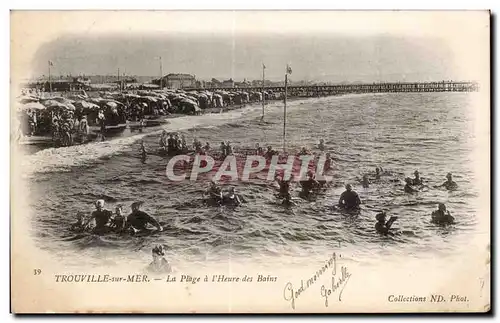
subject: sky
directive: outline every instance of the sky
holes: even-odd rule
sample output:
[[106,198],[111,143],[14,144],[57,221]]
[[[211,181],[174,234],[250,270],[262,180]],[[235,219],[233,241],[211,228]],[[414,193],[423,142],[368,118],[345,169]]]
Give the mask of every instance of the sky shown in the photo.
[[[487,45],[489,23],[486,14],[457,12],[436,13],[419,12],[162,12],[14,12],[11,17],[11,33],[16,36],[11,44],[15,67],[29,66],[32,76],[48,75],[48,60],[53,61],[52,75],[116,75],[119,68],[120,74],[158,77],[160,73],[160,56],[163,73],[189,73],[202,80],[218,79],[251,80],[262,78],[262,63],[266,65],[266,79],[276,81],[283,80],[287,63],[292,69],[291,81],[351,82],[472,80],[481,72],[486,73],[489,59]],[[45,28],[31,28],[42,24]]]
[[272,35],[268,34],[256,35],[177,35],[160,36],[142,35],[141,36],[109,35],[96,38],[80,35],[64,36],[41,47],[34,60],[34,69],[38,75],[48,73],[48,59],[54,63],[50,70],[52,74],[90,75],[107,74],[115,75],[120,67],[120,74],[148,76],[160,76],[160,56],[163,74],[174,73],[184,73],[193,74],[200,79],[216,78],[221,79],[250,80],[262,78],[262,62],[266,65],[267,80],[282,79],[287,63],[292,67],[292,79],[318,81],[371,81],[438,80],[454,78],[454,68],[448,59],[451,54],[444,44],[437,41],[416,38],[410,39],[387,36],[363,37],[347,37],[328,35]]

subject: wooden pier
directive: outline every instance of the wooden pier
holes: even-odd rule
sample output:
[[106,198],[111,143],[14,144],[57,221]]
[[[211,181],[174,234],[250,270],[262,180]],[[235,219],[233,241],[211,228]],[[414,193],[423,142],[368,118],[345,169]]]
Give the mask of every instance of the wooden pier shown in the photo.
[[[473,82],[443,81],[441,82],[409,82],[387,83],[357,84],[318,85],[298,86],[288,86],[288,96],[293,97],[312,97],[327,96],[347,94],[376,93],[388,93],[411,92],[415,93],[422,92],[475,92],[479,91],[479,85]],[[219,90],[228,91],[262,91],[262,87],[246,87],[236,88],[221,87],[217,88],[208,88],[186,89],[184,90],[204,90],[215,91]],[[282,86],[266,86],[264,90],[273,93],[283,93],[286,87]]]

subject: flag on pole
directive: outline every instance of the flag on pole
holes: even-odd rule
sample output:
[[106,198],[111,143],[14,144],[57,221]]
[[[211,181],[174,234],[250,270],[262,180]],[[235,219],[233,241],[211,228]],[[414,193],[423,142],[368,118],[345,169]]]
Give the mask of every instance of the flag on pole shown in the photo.
[[53,62],[49,60],[49,62],[48,60],[49,66],[53,66]]
[[292,70],[290,66],[287,64],[286,73],[288,74],[292,74]]

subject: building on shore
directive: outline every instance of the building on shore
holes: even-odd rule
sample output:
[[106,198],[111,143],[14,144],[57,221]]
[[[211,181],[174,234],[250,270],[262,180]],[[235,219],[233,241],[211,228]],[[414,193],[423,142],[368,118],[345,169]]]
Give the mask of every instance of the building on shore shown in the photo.
[[176,74],[172,73],[164,76],[160,79],[156,79],[152,81],[153,84],[160,85],[160,82],[162,87],[172,88],[173,89],[192,88],[196,87],[197,83],[194,75],[186,74]]
[[91,79],[84,77],[73,77],[69,76],[65,77],[61,76],[59,78],[55,77],[50,79],[45,77],[30,81],[24,84],[25,87],[30,88],[35,88],[47,92],[51,91],[56,92],[64,92],[85,90],[89,90],[91,86]]
[[203,88],[220,88],[222,86],[222,82],[214,78],[212,78],[211,81],[204,81],[202,85]]
[[226,88],[234,88],[235,84],[234,80],[231,78],[228,80],[226,80],[222,81],[221,87]]
[[251,82],[250,82],[245,79],[241,82],[236,82],[234,83],[234,87],[239,88],[244,88],[251,87]]

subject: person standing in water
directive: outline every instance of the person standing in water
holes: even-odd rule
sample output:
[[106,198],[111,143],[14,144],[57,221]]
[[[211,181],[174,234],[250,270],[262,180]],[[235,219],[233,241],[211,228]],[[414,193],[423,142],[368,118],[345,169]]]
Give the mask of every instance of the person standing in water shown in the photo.
[[308,171],[307,174],[308,179],[304,181],[300,181],[300,184],[303,190],[299,193],[301,197],[305,197],[306,198],[310,196],[313,192],[313,191],[316,187],[320,187],[319,186],[318,180],[317,182],[314,177],[314,173],[312,171]]
[[226,194],[223,198],[223,205],[232,206],[240,206],[242,203],[240,198],[238,194],[236,194],[236,189],[233,187],[232,186],[229,190],[228,194]]
[[414,175],[415,176],[413,180],[412,178],[412,184],[415,185],[421,186],[424,185],[423,182],[422,178],[420,178],[418,170],[415,170]]
[[302,147],[298,154],[299,156],[304,155],[308,155],[310,154],[308,150],[307,151],[306,147]]
[[332,164],[333,160],[332,162],[331,154],[330,153],[326,153],[326,159],[324,165],[324,171],[327,172],[333,169]]
[[95,222],[95,226],[92,232],[99,234],[107,232],[107,225],[112,216],[112,212],[104,209],[104,204],[105,204],[104,200],[100,199],[95,202],[96,210],[92,212],[90,217],[84,227],[87,228],[89,227],[91,221],[94,220]]
[[226,156],[233,154],[233,150],[231,144],[231,142],[229,141],[227,141],[226,146]]
[[435,188],[439,188],[444,187],[448,190],[454,190],[458,189],[458,187],[457,183],[453,181],[451,172],[446,175],[447,180],[442,184],[438,186],[435,186]]
[[203,148],[204,151],[207,152],[211,149],[210,144],[209,142],[206,142],[205,146]]
[[141,144],[140,148],[141,158],[142,163],[145,163],[147,158],[147,153],[146,148],[144,144],[144,142],[145,141],[141,140]]
[[132,212],[128,216],[126,222],[126,229],[131,228],[134,233],[148,230],[146,227],[148,223],[156,227],[157,230],[161,232],[163,229],[159,222],[151,216],[144,212],[139,209],[143,202],[134,202],[131,206]]
[[227,156],[226,145],[224,141],[222,141],[220,145],[221,152],[223,157],[226,157]]
[[293,201],[290,193],[286,193],[283,200],[281,204],[286,207],[289,207],[296,206],[296,203]]
[[175,152],[177,149],[177,144],[175,139],[172,133],[170,133],[169,136],[168,141],[167,139],[168,151],[170,153]]
[[194,149],[196,153],[198,153],[202,152],[202,145],[201,141],[200,141],[197,139],[195,139],[193,143]]
[[324,139],[320,139],[318,146],[319,150],[323,152],[325,149],[326,148],[324,143]]
[[450,224],[454,223],[454,218],[446,208],[445,204],[439,202],[438,206],[438,210],[432,212],[431,217],[431,222],[437,224]]
[[[180,142],[181,150],[186,150],[187,148],[187,142],[184,134],[182,134],[181,137]],[[200,145],[200,149],[201,147],[201,143],[200,143],[199,147]]]
[[397,220],[397,216],[392,216],[386,223],[386,212],[381,212],[376,215],[377,224],[376,222],[375,227],[375,228],[378,233],[386,235],[388,234],[392,235],[393,234],[389,231],[393,223]]
[[354,209],[359,209],[361,202],[359,196],[356,192],[352,190],[352,186],[350,184],[346,184],[345,189],[346,187],[346,191],[343,192],[340,197],[338,203],[339,207],[345,209],[349,210]]
[[259,143],[256,143],[255,146],[255,154],[259,156],[263,155],[264,151],[262,147],[260,147]]
[[412,187],[412,183],[413,183],[411,178],[407,177],[405,180],[406,183],[404,187],[404,192],[410,194],[416,193],[419,191]]
[[362,183],[363,188],[369,188],[370,182],[368,178],[368,175],[365,174],[364,176],[363,174]]
[[159,145],[159,149],[163,151],[167,151],[168,147],[168,143],[167,134],[166,130],[163,130],[160,138]]
[[210,200],[213,201],[218,204],[222,203],[222,198],[223,198],[221,189],[216,183],[213,179],[210,183],[210,186],[206,193],[207,194],[208,194]]
[[85,229],[85,220],[84,222],[85,216],[83,212],[78,212],[76,217],[77,219],[77,221],[71,225],[71,226],[70,230],[74,232],[80,233],[84,231]]
[[125,227],[126,221],[125,217],[123,215],[122,211],[122,207],[121,205],[117,205],[115,209],[115,215],[112,220],[111,222],[111,226],[114,230],[116,232],[121,232],[123,231]]
[[152,253],[153,261],[148,265],[147,270],[149,273],[156,274],[167,274],[172,272],[172,270],[171,266],[168,262],[164,257],[165,256],[164,249],[162,245],[159,245],[152,248]]
[[277,182],[279,186],[279,191],[278,196],[279,198],[283,198],[286,197],[290,190],[290,186],[292,178],[285,180],[282,176],[276,175],[275,179]]
[[174,136],[176,152],[178,152],[182,150],[182,142],[180,138],[178,133],[175,133]]
[[267,150],[264,155],[265,158],[267,159],[271,159],[273,155],[276,155],[277,153],[277,152],[273,150],[272,146],[268,146],[267,149]]

